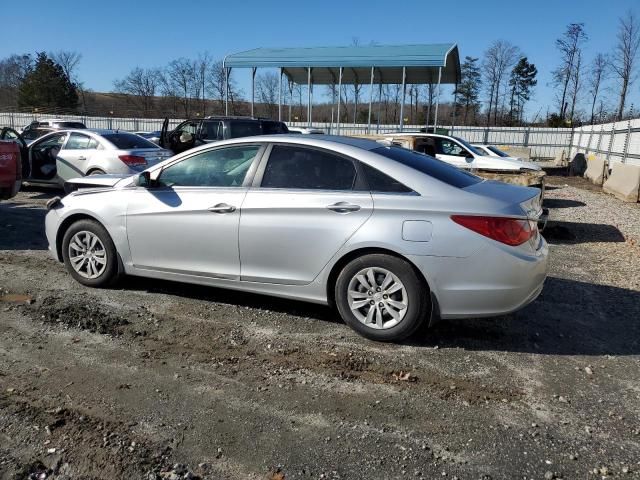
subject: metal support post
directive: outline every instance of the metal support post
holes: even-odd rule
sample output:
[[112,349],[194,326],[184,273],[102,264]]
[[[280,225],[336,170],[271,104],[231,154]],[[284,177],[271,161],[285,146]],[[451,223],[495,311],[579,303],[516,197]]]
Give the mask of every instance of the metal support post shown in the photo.
[[438,79],[436,97],[436,101],[434,119],[434,133],[437,128],[438,122],[439,98],[440,100],[440,90],[441,80],[442,68],[440,67],[438,71]]
[[368,121],[367,134],[370,134],[371,123],[372,107],[373,92],[374,72],[374,68],[372,65],[371,69],[370,86],[369,111],[368,112]]
[[307,121],[308,127],[311,127],[311,67],[307,67],[308,79],[308,95],[307,116]]
[[225,115],[229,115],[229,84],[230,70],[229,68],[225,68]]
[[254,113],[255,93],[255,79],[257,67],[253,67],[252,70],[252,78],[251,87],[252,91],[251,100],[251,117],[254,117]]
[[278,101],[278,121],[282,121],[282,85],[283,69],[281,66],[280,71],[279,80]]
[[336,121],[336,131],[339,136],[340,133],[341,121],[340,117],[341,97],[341,89],[343,73],[343,67],[340,67],[339,70],[338,94],[337,116]]
[[404,107],[406,92],[406,67],[403,67],[402,72],[402,98],[400,108],[399,131],[403,132],[404,120]]

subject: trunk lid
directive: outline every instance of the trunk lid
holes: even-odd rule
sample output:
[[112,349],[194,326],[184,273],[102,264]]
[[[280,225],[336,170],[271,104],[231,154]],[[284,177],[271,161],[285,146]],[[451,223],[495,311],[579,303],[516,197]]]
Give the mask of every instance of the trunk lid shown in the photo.
[[[481,196],[500,204],[500,210],[506,214],[511,215],[523,215],[532,220],[538,220],[542,214],[542,193],[540,189],[513,185],[497,181],[486,180],[464,188],[466,192]],[[521,212],[516,211],[521,208]]]

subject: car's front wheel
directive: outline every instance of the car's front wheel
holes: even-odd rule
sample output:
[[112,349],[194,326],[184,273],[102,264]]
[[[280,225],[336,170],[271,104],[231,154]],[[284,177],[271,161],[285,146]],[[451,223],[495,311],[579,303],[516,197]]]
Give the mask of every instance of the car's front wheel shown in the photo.
[[64,234],[62,245],[63,260],[68,271],[79,283],[93,287],[104,287],[110,285],[118,278],[118,266],[117,253],[113,242],[105,228],[96,221],[85,219],[73,223]]
[[340,314],[347,324],[367,338],[380,341],[399,341],[408,337],[416,331],[425,320],[429,304],[429,293],[415,270],[407,261],[390,255],[380,254],[369,254],[355,259],[346,265],[339,274],[335,286],[335,301]]

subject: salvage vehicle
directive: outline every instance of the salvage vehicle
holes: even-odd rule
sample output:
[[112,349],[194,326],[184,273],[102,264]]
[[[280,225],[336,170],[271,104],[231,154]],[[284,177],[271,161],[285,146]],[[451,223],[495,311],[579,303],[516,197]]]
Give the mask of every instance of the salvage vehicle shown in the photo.
[[283,122],[267,119],[248,117],[216,116],[211,116],[203,119],[192,119],[181,123],[173,131],[168,131],[168,118],[165,118],[162,128],[159,144],[162,148],[167,148],[177,154],[201,145],[226,139],[260,135],[288,133],[288,128]]
[[381,341],[398,341],[414,333],[424,322],[444,318],[495,316],[518,310],[534,300],[542,290],[547,270],[548,248],[536,225],[542,210],[540,190],[486,180],[421,153],[368,140],[347,137],[310,135],[272,135],[228,140],[196,148],[130,177],[100,176],[77,180],[84,188],[49,202],[45,228],[51,254],[65,265],[71,276],[86,286],[107,287],[122,274],[181,281],[333,305],[347,324],[364,336]]
[[0,200],[4,200],[12,198],[17,194],[20,189],[22,176],[21,157],[19,146],[15,141],[5,140],[0,140]]
[[131,133],[114,130],[60,130],[51,132],[28,145],[19,134],[18,141],[22,143],[23,154],[22,158],[23,180],[31,184],[63,186],[66,180],[82,176],[104,174],[132,174],[137,173],[170,157],[172,153],[160,148],[146,139]]
[[496,157],[483,154],[462,138],[448,135],[430,133],[408,132],[400,132],[377,135],[371,135],[363,137],[387,141],[415,151],[421,152],[460,168],[472,171],[476,174],[485,178],[525,186],[531,186],[543,189],[546,174],[538,164],[517,159]]
[[28,144],[32,142],[36,139],[46,134],[56,130],[67,129],[86,129],[85,124],[79,121],[75,121],[56,119],[46,120],[34,121],[30,124],[24,127],[20,133],[24,139]]
[[519,157],[514,157],[505,152],[501,150],[497,147],[493,145],[476,144],[471,145],[477,150],[485,155],[510,159],[521,161],[523,160]]

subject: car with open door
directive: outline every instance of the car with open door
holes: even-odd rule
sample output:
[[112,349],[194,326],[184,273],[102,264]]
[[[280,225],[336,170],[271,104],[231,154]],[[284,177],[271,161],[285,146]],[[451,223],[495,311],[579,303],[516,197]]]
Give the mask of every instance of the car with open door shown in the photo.
[[279,121],[261,118],[221,116],[212,116],[201,119],[192,119],[182,122],[175,129],[168,131],[169,119],[165,118],[160,134],[159,145],[177,154],[205,144],[227,139],[259,135],[281,134],[288,133],[288,129],[285,123]]
[[49,202],[45,226],[50,251],[79,283],[94,287],[107,287],[124,274],[194,283],[332,305],[348,325],[366,337],[382,341],[400,341],[437,318],[469,318],[498,315],[518,310],[534,300],[541,293],[547,269],[548,246],[536,227],[541,210],[540,190],[488,181],[426,155],[392,145],[347,137],[312,135],[272,135],[225,140],[190,150],[132,176],[97,177],[91,187]]
[[64,186],[65,181],[78,177],[103,174],[134,174],[170,157],[170,152],[135,134],[116,130],[64,130],[54,131],[36,140],[27,147],[26,160],[23,159],[24,182],[47,185]]

